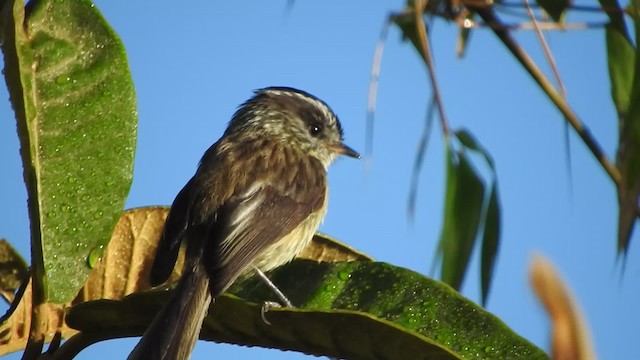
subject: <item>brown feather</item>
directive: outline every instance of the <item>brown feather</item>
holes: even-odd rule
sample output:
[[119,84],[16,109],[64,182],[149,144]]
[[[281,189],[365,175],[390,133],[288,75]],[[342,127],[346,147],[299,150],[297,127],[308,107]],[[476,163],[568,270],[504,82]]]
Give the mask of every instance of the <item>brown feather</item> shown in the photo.
[[[174,216],[174,212],[184,212],[187,225],[185,237],[189,242],[196,233],[206,234],[205,265],[210,277],[210,288],[213,296],[217,296],[228,288],[234,280],[251,266],[259,255],[279,240],[305,243],[309,241],[324,214],[308,219],[311,214],[322,208],[326,201],[326,171],[318,160],[281,143],[268,143],[263,139],[243,139],[225,138],[212,146],[205,154],[197,172],[188,184],[191,201],[191,207],[172,208],[170,216]],[[272,260],[262,259],[257,263],[267,270],[289,261],[294,256],[271,254]],[[298,235],[302,238],[285,238],[300,226],[313,229]],[[179,233],[171,227],[172,223],[168,223],[164,233],[173,234]],[[251,209],[239,223],[232,224],[233,220],[244,213]],[[164,240],[168,244],[180,244],[178,239]],[[258,149],[270,149],[265,153],[260,153]],[[253,187],[258,190],[249,194]]]

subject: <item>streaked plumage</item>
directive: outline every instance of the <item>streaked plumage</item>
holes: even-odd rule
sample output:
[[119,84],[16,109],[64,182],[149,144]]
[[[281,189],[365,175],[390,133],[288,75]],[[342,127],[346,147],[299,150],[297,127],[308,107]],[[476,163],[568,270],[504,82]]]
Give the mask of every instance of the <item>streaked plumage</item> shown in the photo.
[[308,244],[324,216],[327,208],[327,182],[326,169],[339,153],[358,158],[357,153],[342,144],[343,133],[339,120],[325,103],[309,94],[292,88],[271,87],[257,91],[255,96],[243,104],[236,112],[222,138],[206,151],[194,176],[179,193],[173,203],[158,248],[151,272],[151,284],[156,285],[165,282],[174,267],[181,241],[187,241],[187,256],[183,277],[171,298],[129,358],[134,359],[186,359],[192,349],[210,301],[225,291],[237,277],[256,267],[266,272],[291,260]]

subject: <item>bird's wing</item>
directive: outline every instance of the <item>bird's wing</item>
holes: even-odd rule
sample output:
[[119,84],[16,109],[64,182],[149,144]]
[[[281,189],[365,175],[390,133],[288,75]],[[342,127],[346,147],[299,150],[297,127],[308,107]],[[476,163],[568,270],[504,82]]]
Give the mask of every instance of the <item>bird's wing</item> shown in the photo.
[[217,212],[217,221],[208,229],[205,253],[205,261],[210,279],[210,289],[213,296],[219,295],[268,247],[290,233],[312,214],[322,208],[326,194],[326,173],[324,167],[314,159],[308,159],[285,169],[288,175],[271,171],[261,173],[264,177],[257,176],[260,180],[254,181],[246,190],[238,192],[222,205]]
[[166,281],[172,273],[174,266],[176,262],[183,234],[187,227],[187,222],[190,203],[189,202],[193,179],[191,179],[177,195],[171,207],[164,226],[156,252],[150,273],[150,285],[156,286]]

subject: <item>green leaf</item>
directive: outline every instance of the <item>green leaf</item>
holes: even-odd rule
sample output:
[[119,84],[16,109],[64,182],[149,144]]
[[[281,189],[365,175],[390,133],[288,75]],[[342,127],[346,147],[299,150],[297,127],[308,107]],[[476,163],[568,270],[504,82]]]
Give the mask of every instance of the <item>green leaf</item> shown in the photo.
[[28,17],[24,18],[23,2],[16,1],[12,18],[5,13],[5,37],[3,47],[6,67],[5,72],[12,102],[16,115],[29,202],[32,236],[33,257],[36,280],[41,281],[47,300],[55,302],[64,302],[74,297],[88,275],[87,257],[92,250],[103,247],[108,241],[121,212],[131,183],[137,121],[135,94],[122,43],[89,0],[57,1],[29,1]]
[[624,118],[628,113],[634,76],[633,78],[635,63],[635,51],[633,46],[625,35],[621,33],[618,29],[610,25],[605,28],[607,51],[608,66],[611,85],[611,95],[620,118]]
[[483,216],[481,220],[480,226],[483,230],[481,261],[481,295],[482,305],[486,304],[495,263],[495,258],[497,254],[499,247],[500,228],[501,216],[498,191],[497,175],[493,158],[489,153],[477,140],[470,132],[465,129],[461,129],[454,133],[456,137],[465,148],[477,152],[483,156],[491,171],[493,180],[489,195],[483,207]]
[[483,307],[485,306],[488,296],[495,266],[496,257],[499,247],[501,223],[501,211],[498,192],[497,180],[494,178],[490,191],[489,200],[486,209],[483,234],[481,256],[481,295]]
[[464,152],[457,152],[457,163],[452,148],[447,149],[447,180],[444,215],[440,244],[442,251],[442,258],[441,277],[444,282],[459,290],[462,284],[478,232],[481,218],[484,195],[484,185],[478,175],[469,162]]
[[489,153],[477,140],[467,129],[461,129],[454,132],[455,135],[462,145],[469,149],[479,153],[484,157],[494,176],[495,176],[495,164],[493,158]]
[[571,0],[536,0],[536,3],[556,22],[560,23],[565,21],[566,11],[571,4]]
[[[616,162],[621,174],[621,178],[617,190],[619,211],[618,230],[618,254],[626,255],[631,237],[639,214],[640,198],[640,102],[629,100],[628,115],[620,117],[620,128],[619,143]],[[635,52],[635,61],[631,64],[624,64],[631,68],[627,76],[633,79],[631,83],[630,94],[630,99],[640,99],[640,53],[636,45]],[[634,22],[636,39],[640,36],[640,0],[635,0],[630,8],[630,13]],[[631,61],[629,54],[627,61]]]
[[[269,310],[265,315],[270,325],[262,320],[260,312],[262,301],[276,298],[260,279],[252,277],[234,285],[230,292],[236,296],[225,295],[218,298],[210,308],[200,338],[214,341],[298,351],[310,354],[352,359],[478,359],[494,358],[549,359],[544,352],[516,334],[501,321],[446,285],[409,270],[382,263],[369,262],[319,263],[313,261],[297,260],[270,273],[269,278],[301,309],[280,308]],[[132,294],[121,301],[92,301],[72,307],[67,318],[68,324],[89,336],[105,331],[130,335],[141,335],[169,294],[165,290]]]
[[609,26],[610,26],[618,30],[627,40],[631,41],[626,24],[625,19],[626,10],[621,7],[618,0],[599,0],[600,5],[602,9],[602,13],[605,14],[609,17],[610,22]]

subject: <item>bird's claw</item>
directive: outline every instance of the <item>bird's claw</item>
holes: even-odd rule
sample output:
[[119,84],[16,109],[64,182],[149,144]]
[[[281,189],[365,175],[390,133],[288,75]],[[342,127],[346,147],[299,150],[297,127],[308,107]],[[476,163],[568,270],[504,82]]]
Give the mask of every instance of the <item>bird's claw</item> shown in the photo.
[[276,302],[270,301],[265,301],[262,303],[261,312],[261,317],[264,322],[268,325],[272,325],[266,318],[266,312],[273,308],[281,308],[282,306],[281,304]]

